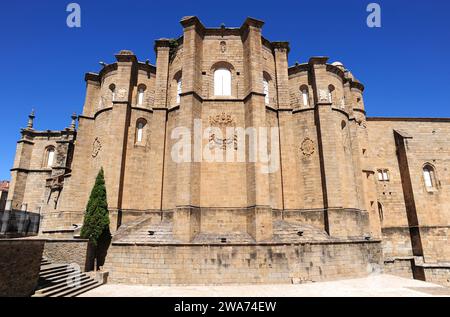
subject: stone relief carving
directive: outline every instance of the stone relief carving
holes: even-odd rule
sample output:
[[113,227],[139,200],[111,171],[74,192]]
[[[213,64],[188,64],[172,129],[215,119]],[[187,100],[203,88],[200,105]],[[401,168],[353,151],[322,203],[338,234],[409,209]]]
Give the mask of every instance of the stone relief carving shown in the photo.
[[119,100],[123,100],[127,98],[127,96],[128,90],[125,88],[120,88],[117,93],[117,97]]
[[221,53],[225,53],[227,49],[227,45],[225,41],[221,41],[220,44],[220,49]]
[[219,137],[214,133],[214,129],[210,133],[209,140],[209,144],[210,148],[214,148],[218,147],[219,149],[226,150],[227,146],[233,144],[234,150],[237,150],[238,142],[238,138],[235,130],[231,137],[226,138],[227,128],[235,128],[235,122],[231,115],[223,112],[222,113],[214,116],[210,116],[209,119],[210,126],[213,128],[218,128],[220,129],[223,138]]
[[306,157],[311,157],[315,152],[315,146],[314,141],[307,137],[303,140],[303,141],[300,148],[302,152],[302,154]]
[[98,137],[96,137],[93,143],[92,150],[92,156],[93,158],[97,157],[102,147],[102,145]]
[[329,100],[329,95],[328,91],[323,89],[319,89],[319,101],[323,101],[328,102]]

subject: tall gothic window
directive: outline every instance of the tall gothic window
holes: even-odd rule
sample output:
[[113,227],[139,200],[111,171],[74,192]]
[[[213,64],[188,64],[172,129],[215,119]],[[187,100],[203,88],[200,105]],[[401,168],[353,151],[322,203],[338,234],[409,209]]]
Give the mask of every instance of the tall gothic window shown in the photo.
[[139,105],[143,105],[144,101],[146,86],[144,85],[139,85],[137,99],[137,104]]
[[115,89],[116,91],[116,86],[113,84],[112,83],[109,87],[109,88],[111,92],[111,100],[114,101],[115,101],[116,94]]
[[142,144],[144,140],[144,137],[145,127],[147,123],[147,121],[146,120],[141,118],[142,119],[138,119],[136,125],[136,143]]
[[305,85],[304,85],[300,88],[302,96],[303,106],[309,106],[309,94],[308,87]]
[[182,87],[182,79],[180,78],[177,82],[177,88],[176,103],[179,104],[180,104],[181,99]]
[[423,174],[425,185],[427,189],[432,189],[436,187],[436,183],[435,174],[434,168],[430,165],[429,166],[428,164],[423,167]]
[[269,86],[269,83],[264,77],[263,82],[263,91],[265,95],[265,104],[268,105],[270,104]]
[[55,154],[55,148],[52,146],[50,146],[46,148],[44,160],[44,167],[45,167],[49,168],[53,166]]
[[214,71],[214,95],[217,96],[231,96],[231,71],[225,68],[220,68]]
[[333,85],[329,85],[328,90],[328,101],[331,103],[333,103],[333,99],[335,91],[335,87]]

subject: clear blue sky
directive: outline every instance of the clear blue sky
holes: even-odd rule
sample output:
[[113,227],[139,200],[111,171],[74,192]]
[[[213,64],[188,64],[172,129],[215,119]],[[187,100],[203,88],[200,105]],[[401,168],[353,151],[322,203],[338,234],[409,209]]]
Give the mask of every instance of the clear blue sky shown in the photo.
[[[362,0],[266,1],[229,0],[223,1],[187,0],[146,1],[34,0],[30,1],[3,1],[0,7],[0,94],[0,179],[9,179],[20,128],[25,127],[28,114],[33,107],[36,111],[35,129],[61,129],[68,126],[72,112],[81,113],[85,95],[84,72],[100,70],[99,61],[114,62],[114,54],[122,49],[132,49],[140,60],[155,62],[153,47],[154,40],[163,37],[178,37],[182,31],[179,21],[183,16],[197,15],[207,27],[217,27],[222,23],[228,26],[240,26],[248,15],[265,21],[263,35],[271,41],[287,40],[291,43],[290,64],[307,61],[310,56],[325,55],[332,61],[341,60],[366,87],[365,100],[368,115],[374,116],[450,117],[450,0],[400,0],[366,1]],[[374,30],[366,26],[366,6],[371,2],[380,3],[382,11],[382,27]],[[73,1],[81,4],[81,29],[71,29],[66,26],[66,5]]]

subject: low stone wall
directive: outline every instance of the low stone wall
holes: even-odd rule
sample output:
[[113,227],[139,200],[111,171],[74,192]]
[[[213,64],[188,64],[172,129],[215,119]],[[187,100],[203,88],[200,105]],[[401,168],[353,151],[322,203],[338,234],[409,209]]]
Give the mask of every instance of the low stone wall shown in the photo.
[[110,272],[108,282],[117,283],[159,285],[187,285],[244,284],[248,283],[257,284],[304,282],[319,281],[366,276],[374,270],[380,269],[382,265],[382,255],[380,241],[347,241],[345,242],[326,242],[291,244],[220,245],[140,245],[113,243],[109,250],[104,269]]
[[406,258],[404,259],[395,259],[385,260],[384,263],[384,273],[401,277],[406,278],[412,279],[413,277],[414,258]]
[[424,271],[426,279],[426,281],[448,287],[450,287],[450,265],[445,266],[447,267],[441,266],[443,267],[424,267]]
[[93,259],[92,248],[88,240],[80,239],[50,239],[46,241],[43,253],[43,256],[47,258],[51,262],[55,264],[70,264],[74,263],[80,266],[81,271],[90,271],[93,267]]
[[328,221],[329,232],[330,236],[344,239],[350,237],[363,237],[369,235],[370,230],[369,227],[369,221],[368,212],[356,209],[335,209],[331,208],[327,209]]
[[21,297],[30,296],[33,294],[38,282],[41,261],[45,240],[31,239],[4,239],[0,241],[0,297]]

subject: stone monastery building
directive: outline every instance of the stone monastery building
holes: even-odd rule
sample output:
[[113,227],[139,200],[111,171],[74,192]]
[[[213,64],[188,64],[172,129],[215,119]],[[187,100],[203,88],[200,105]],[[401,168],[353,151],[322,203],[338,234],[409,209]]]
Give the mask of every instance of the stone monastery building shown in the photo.
[[[412,118],[371,118],[366,116],[363,94],[364,86],[341,62],[330,63],[326,57],[311,57],[307,63],[288,66],[289,42],[270,42],[262,36],[263,22],[249,17],[239,28],[208,28],[193,16],[181,19],[183,35],[176,39],[155,40],[156,65],[139,61],[131,51],[123,50],[116,55],[116,62],[104,66],[100,73],[86,73],[86,97],[82,115],[73,116],[72,125],[63,131],[38,131],[33,128],[33,113],[18,143],[8,196],[10,208],[41,213],[39,236],[73,238],[83,221],[84,211],[97,174],[104,169],[113,238],[104,265],[114,283],[171,284],[287,283],[325,280],[364,275],[378,271],[450,285],[450,119]],[[245,161],[210,161],[196,158],[197,148],[230,154],[243,150]],[[177,128],[192,132],[185,161],[177,162],[172,154],[179,139]],[[264,171],[267,161],[249,158],[256,143],[258,149],[266,148],[275,164],[272,170]],[[239,139],[237,128],[255,128],[259,135],[254,138],[248,133]],[[200,137],[195,137],[196,122],[224,133],[200,131]],[[260,128],[270,128],[267,139],[261,138]]]

